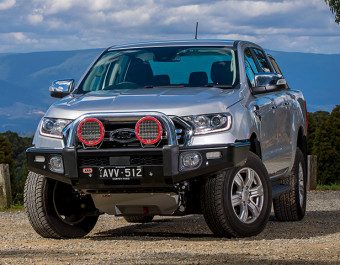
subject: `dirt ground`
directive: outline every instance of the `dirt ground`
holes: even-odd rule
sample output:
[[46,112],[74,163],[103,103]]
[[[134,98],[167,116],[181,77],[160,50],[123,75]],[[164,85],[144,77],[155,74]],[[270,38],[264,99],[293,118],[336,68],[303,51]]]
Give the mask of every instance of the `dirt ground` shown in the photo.
[[146,224],[128,224],[124,219],[106,215],[101,216],[94,230],[86,237],[82,239],[63,240],[45,239],[36,234],[29,224],[24,212],[0,212],[0,264],[340,264],[340,191],[315,191],[309,193],[306,216],[301,222],[279,222],[272,216],[266,228],[260,235],[251,238],[233,239],[215,238],[206,225],[202,216],[194,215],[183,217],[157,217],[154,222]]

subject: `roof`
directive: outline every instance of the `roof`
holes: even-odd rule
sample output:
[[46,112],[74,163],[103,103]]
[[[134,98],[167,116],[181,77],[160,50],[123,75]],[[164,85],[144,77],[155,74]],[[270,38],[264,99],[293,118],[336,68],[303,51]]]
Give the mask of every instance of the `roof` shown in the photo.
[[157,47],[179,46],[227,46],[231,47],[238,41],[232,40],[198,40],[192,39],[194,40],[182,40],[162,41],[146,42],[125,44],[112,46],[108,48],[108,50],[127,49],[136,48]]

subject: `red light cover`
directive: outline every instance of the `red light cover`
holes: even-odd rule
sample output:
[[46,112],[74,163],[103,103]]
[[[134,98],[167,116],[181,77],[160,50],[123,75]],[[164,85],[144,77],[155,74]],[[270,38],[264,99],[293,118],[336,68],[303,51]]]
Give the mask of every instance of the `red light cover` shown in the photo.
[[144,117],[138,121],[135,127],[135,130],[137,138],[144,144],[153,144],[159,141],[161,138],[163,131],[161,123],[155,118],[153,117]]
[[80,122],[78,126],[77,131],[79,140],[83,143],[88,146],[92,146],[96,145],[102,141],[104,137],[105,131],[103,124],[98,119],[94,118],[87,118]]

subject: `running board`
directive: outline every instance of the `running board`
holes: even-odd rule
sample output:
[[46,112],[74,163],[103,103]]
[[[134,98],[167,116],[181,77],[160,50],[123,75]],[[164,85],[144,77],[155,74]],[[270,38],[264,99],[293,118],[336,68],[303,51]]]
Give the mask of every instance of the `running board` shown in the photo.
[[283,193],[290,191],[292,188],[292,186],[288,185],[276,185],[272,186],[272,197],[274,198],[282,194]]

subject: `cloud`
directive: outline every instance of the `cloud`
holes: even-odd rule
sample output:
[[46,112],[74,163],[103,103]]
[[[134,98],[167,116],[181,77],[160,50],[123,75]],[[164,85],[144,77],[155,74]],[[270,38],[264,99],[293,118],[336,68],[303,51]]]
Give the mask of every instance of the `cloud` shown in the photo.
[[[136,0],[22,0],[10,9],[6,10],[4,15],[0,16],[0,30],[3,34],[13,32],[21,32],[26,36],[26,40],[39,40],[24,47],[29,50],[44,50],[94,48],[103,47],[119,43],[168,39],[193,39],[196,21],[199,21],[198,38],[231,38],[244,39],[256,42],[268,48],[286,51],[317,51],[327,53],[340,53],[340,47],[337,43],[339,35],[339,26],[335,24],[327,5],[321,0],[291,0],[271,1],[227,0],[223,1],[217,0],[206,1],[200,0],[148,0],[142,1]],[[0,34],[0,53],[17,47],[3,43]],[[6,3],[13,2],[15,0],[7,0]]]
[[27,18],[29,22],[30,23],[34,25],[38,24],[42,22],[44,17],[43,16],[42,14],[31,14],[27,16]]
[[4,34],[0,34],[0,39],[2,39],[8,42],[12,42],[20,44],[24,44],[35,43],[37,42],[37,40],[33,38],[33,39],[28,37],[27,35],[22,32],[9,32],[11,33]]
[[11,8],[16,4],[16,0],[3,0],[0,4],[0,10],[6,10]]

